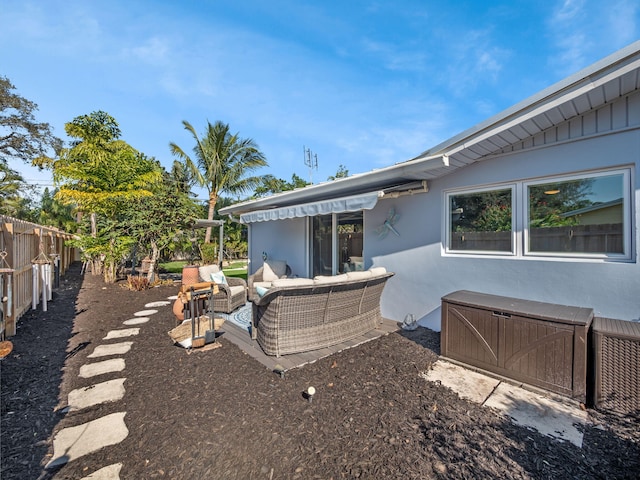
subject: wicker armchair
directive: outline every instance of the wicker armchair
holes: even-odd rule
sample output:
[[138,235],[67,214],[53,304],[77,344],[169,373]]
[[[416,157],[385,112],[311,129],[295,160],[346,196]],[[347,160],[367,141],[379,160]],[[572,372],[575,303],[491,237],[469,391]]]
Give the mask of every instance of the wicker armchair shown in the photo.
[[[231,312],[247,303],[247,284],[245,280],[241,278],[229,277],[225,277],[228,284],[217,283],[219,292],[213,296],[213,308],[215,312],[231,313]],[[217,265],[209,265],[199,267],[199,281],[212,281],[211,273],[216,273],[220,271]]]
[[290,276],[292,272],[291,268],[285,261],[279,260],[268,260],[264,262],[269,266],[269,271],[265,272],[265,265],[261,266],[256,272],[248,277],[248,296],[250,301],[255,301],[258,297],[256,289],[257,286],[270,287],[273,280],[282,278],[286,278]]

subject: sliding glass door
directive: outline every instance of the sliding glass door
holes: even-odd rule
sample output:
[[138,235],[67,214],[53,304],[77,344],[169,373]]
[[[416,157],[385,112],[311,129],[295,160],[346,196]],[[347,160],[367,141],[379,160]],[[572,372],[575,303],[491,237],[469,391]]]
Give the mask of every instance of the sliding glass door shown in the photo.
[[363,211],[315,216],[311,218],[310,250],[311,268],[312,276],[321,275],[332,275],[336,273],[342,273],[364,269],[363,244]]

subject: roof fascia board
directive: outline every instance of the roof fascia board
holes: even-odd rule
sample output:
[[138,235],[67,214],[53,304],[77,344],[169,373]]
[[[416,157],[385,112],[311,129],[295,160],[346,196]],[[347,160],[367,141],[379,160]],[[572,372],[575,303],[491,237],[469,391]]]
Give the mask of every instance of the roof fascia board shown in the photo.
[[610,81],[640,67],[640,41],[637,41],[627,47],[543,90],[519,103],[426,151],[414,159],[430,158],[444,153],[451,155],[468,147],[527,120],[605,84]]

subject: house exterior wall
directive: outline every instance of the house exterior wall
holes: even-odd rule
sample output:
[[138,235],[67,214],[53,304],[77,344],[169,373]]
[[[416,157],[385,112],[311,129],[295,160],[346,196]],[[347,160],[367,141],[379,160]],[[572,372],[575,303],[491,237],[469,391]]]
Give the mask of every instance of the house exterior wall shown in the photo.
[[308,273],[307,260],[307,247],[306,243],[307,233],[307,220],[303,218],[298,218],[279,221],[270,221],[251,224],[248,229],[249,257],[250,261],[248,269],[250,275],[262,266],[262,252],[266,252],[269,258],[281,260],[286,260],[291,269],[293,274],[303,277]]
[[[364,267],[383,266],[396,275],[387,282],[381,301],[382,315],[401,322],[409,312],[414,314],[424,326],[439,330],[441,297],[461,289],[539,301],[593,308],[597,316],[640,321],[640,267],[637,248],[640,222],[640,181],[637,174],[640,161],[640,93],[634,93],[584,115],[578,116],[483,159],[430,182],[429,192],[379,200],[374,209],[364,211]],[[564,175],[622,166],[631,167],[632,258],[628,261],[611,261],[592,259],[481,255],[453,255],[445,253],[445,192],[450,189],[471,188]],[[261,252],[266,250],[271,258],[286,259],[296,275],[308,276],[308,239],[306,218],[253,224],[250,229],[250,273],[262,265]],[[383,239],[375,231],[384,221],[392,208],[400,215],[394,226],[401,236],[390,233]]]
[[[365,248],[370,261],[397,273],[388,283],[382,298],[383,316],[401,321],[407,313],[413,313],[425,326],[440,330],[440,300],[443,295],[462,289],[540,301],[594,308],[596,315],[627,320],[640,319],[640,268],[638,261],[637,245],[640,204],[638,198],[640,184],[634,171],[632,176],[633,256],[629,262],[560,258],[483,256],[479,255],[447,255],[444,250],[445,191],[452,188],[473,187],[573,173],[616,166],[633,166],[636,172],[640,162],[640,130],[626,130],[621,132],[512,152],[476,163],[432,182],[428,193],[379,202],[375,209],[366,214]],[[392,205],[402,217],[395,225],[402,237],[376,238],[373,228],[383,222],[387,211]]]

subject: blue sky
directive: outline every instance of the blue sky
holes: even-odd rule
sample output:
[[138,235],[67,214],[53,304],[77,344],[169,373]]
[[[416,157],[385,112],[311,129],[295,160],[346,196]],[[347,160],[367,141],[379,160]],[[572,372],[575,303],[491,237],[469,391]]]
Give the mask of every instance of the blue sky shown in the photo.
[[[640,38],[640,5],[636,0],[572,0],[436,1],[424,0],[366,1],[238,0],[232,1],[112,0],[0,0],[0,75],[8,76],[20,95],[38,104],[37,120],[50,123],[56,135],[66,140],[64,124],[77,116],[103,109],[117,119],[123,140],[169,168],[173,160],[168,145],[173,142],[190,151],[194,141],[181,125],[187,119],[201,133],[209,121],[223,120],[232,131],[256,141],[270,164],[259,172],[290,180],[292,173],[318,184],[344,165],[353,175],[407,160]],[[50,183],[50,174],[12,164],[34,183]],[[303,145],[318,156],[318,169],[311,172],[304,164]]]

